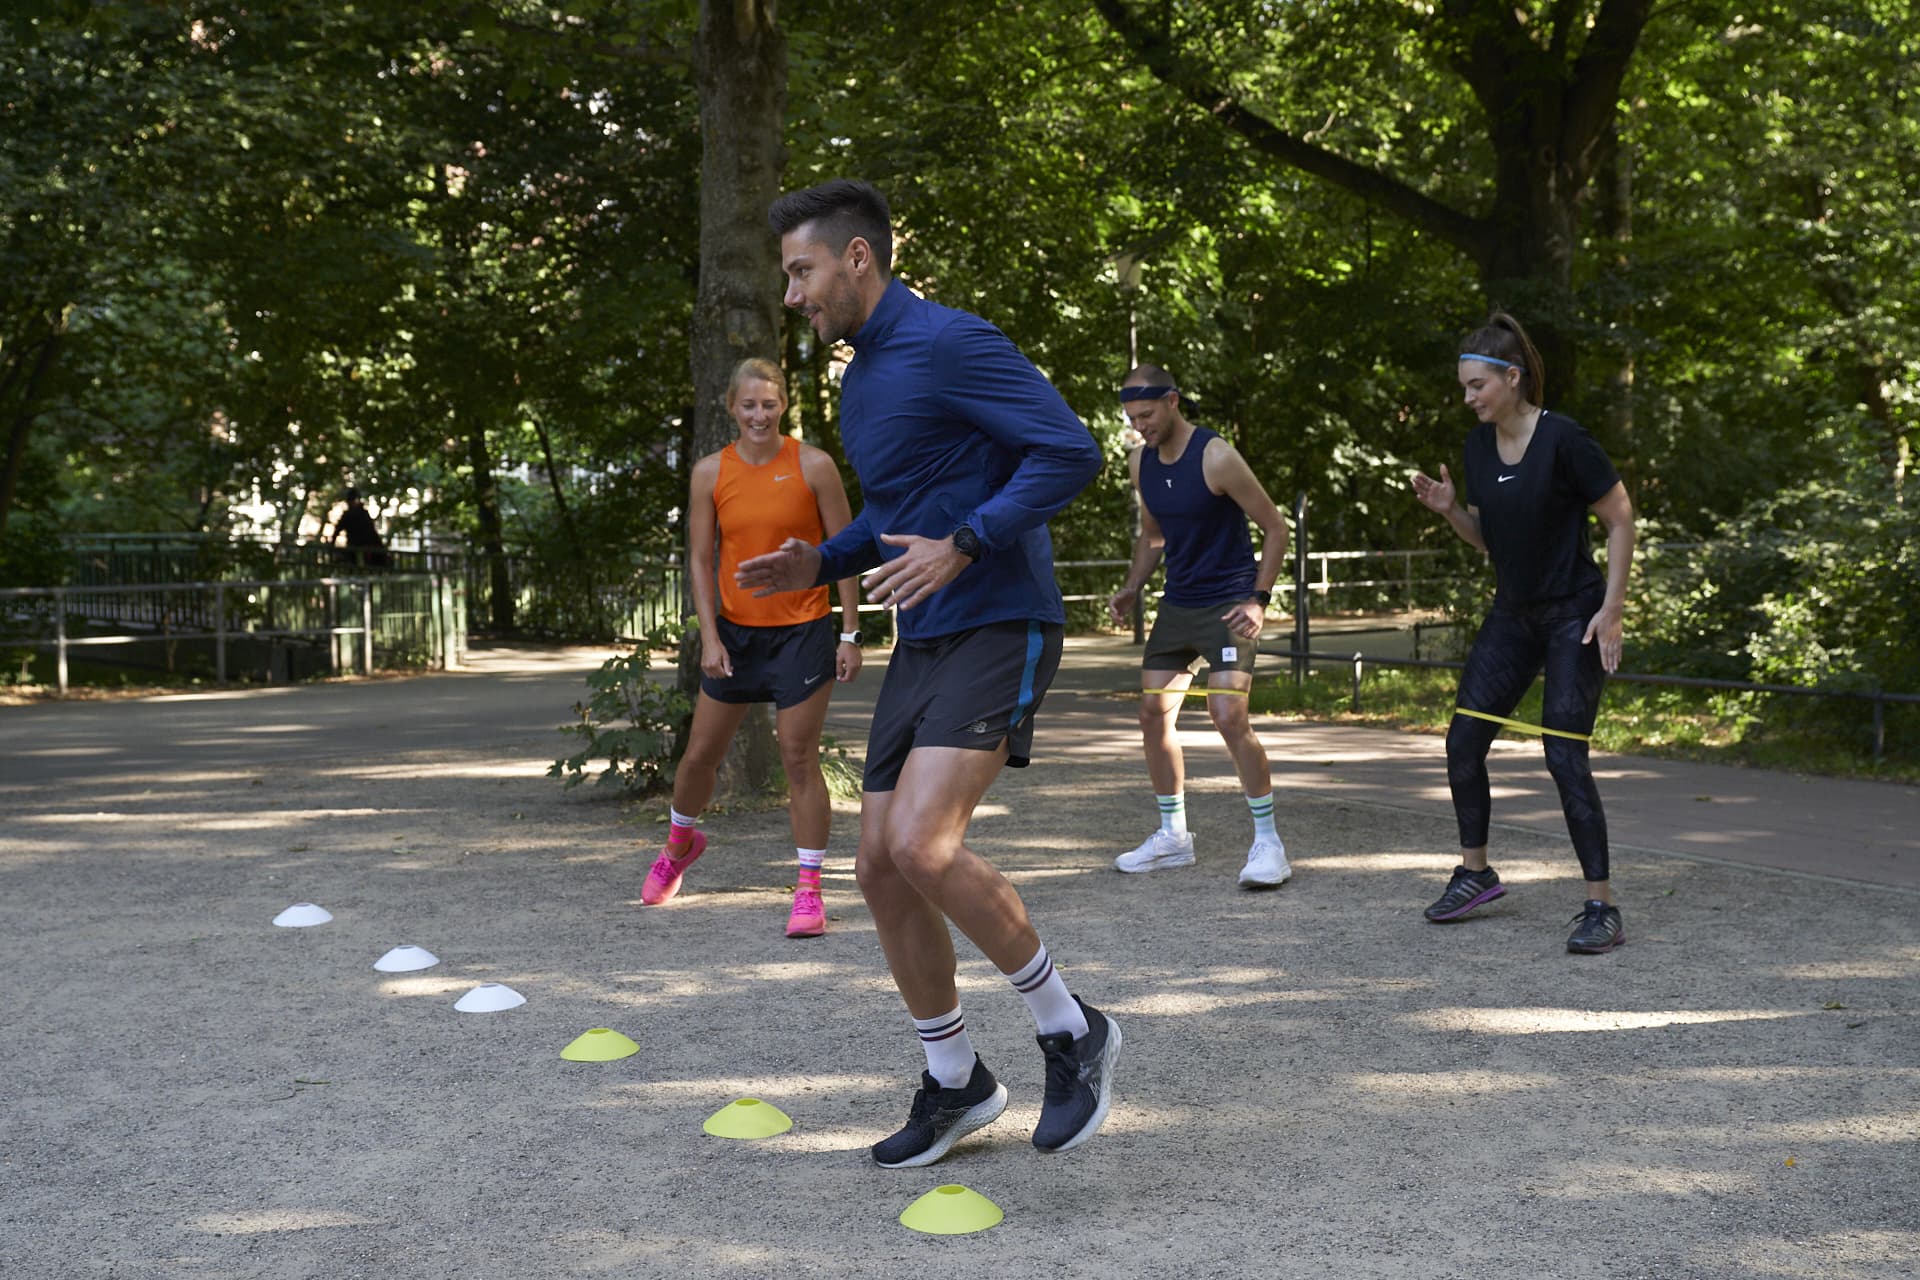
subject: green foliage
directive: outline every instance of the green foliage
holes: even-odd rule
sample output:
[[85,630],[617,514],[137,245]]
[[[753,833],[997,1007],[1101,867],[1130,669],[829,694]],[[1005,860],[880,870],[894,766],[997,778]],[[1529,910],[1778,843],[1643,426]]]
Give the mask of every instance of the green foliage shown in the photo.
[[586,781],[593,761],[606,761],[595,781],[600,786],[614,785],[631,794],[645,794],[663,789],[671,782],[676,729],[691,709],[687,697],[674,683],[670,670],[664,678],[652,674],[652,650],[671,651],[678,642],[678,636],[664,629],[649,636],[630,653],[610,658],[586,678],[591,694],[572,708],[579,722],[559,729],[579,742],[579,751],[553,761],[546,776],[563,779],[567,789]]
[[1662,672],[1824,688],[1920,691],[1920,654],[1911,627],[1920,610],[1920,520],[1911,506],[1833,483],[1811,482],[1760,498],[1716,529],[1706,544],[1659,559],[1637,574],[1628,633],[1635,666]]
[[[496,540],[517,557],[525,627],[570,635],[629,632],[612,610],[633,565],[678,545],[691,389],[686,342],[698,257],[699,95],[684,58],[698,4],[288,2],[220,13],[172,3],[35,5],[0,21],[0,446],[26,442],[0,546],[0,581],[40,578],[58,532],[143,529],[226,530],[257,494],[267,528],[291,533],[352,480],[384,516],[405,501],[404,531]],[[1455,460],[1470,420],[1458,406],[1451,342],[1486,306],[1476,263],[1378,200],[1276,163],[1171,91],[1090,7],[1049,0],[955,10],[895,0],[825,0],[781,10],[791,46],[787,184],[854,173],[893,196],[908,282],[1001,325],[1058,385],[1107,451],[1107,470],[1052,527],[1061,560],[1124,557],[1132,534],[1115,388],[1136,329],[1140,356],[1174,369],[1202,421],[1235,442],[1281,506],[1309,491],[1316,548],[1458,547],[1456,538],[1407,494],[1406,472]],[[1764,0],[1733,19],[1687,6],[1655,10],[1619,96],[1617,130],[1573,233],[1570,338],[1632,378],[1619,404],[1591,371],[1554,392],[1554,408],[1607,407],[1591,425],[1622,466],[1650,531],[1711,546],[1645,562],[1630,599],[1631,664],[1731,677],[1917,687],[1911,520],[1896,501],[1920,394],[1920,39],[1901,0]],[[1341,5],[1285,9],[1238,0],[1135,2],[1199,68],[1283,130],[1468,215],[1490,215],[1489,105],[1468,92],[1460,7]],[[786,345],[807,438],[837,452],[835,360],[795,324]],[[1533,1],[1499,11],[1544,43],[1537,74],[1562,75],[1602,4]],[[1477,617],[1492,587],[1485,566],[1466,554],[1449,607]],[[1601,216],[1619,196],[1629,223]]]
[[820,745],[820,762],[823,779],[829,796],[833,799],[851,802],[860,800],[863,778],[862,770],[852,759],[846,747],[830,734],[823,734]]
[[[1787,770],[1803,773],[1874,778],[1911,783],[1920,780],[1920,706],[1888,706],[1886,756],[1872,758],[1871,710],[1864,702],[1616,683],[1606,688],[1593,738],[1595,750]],[[1390,727],[1442,735],[1451,719],[1459,675],[1453,670],[1370,668],[1363,675],[1360,712],[1351,710],[1351,674],[1345,666],[1317,665],[1307,683],[1297,689],[1289,676],[1255,682],[1251,711],[1309,720]],[[1542,687],[1537,683],[1513,714],[1516,720],[1539,724]],[[1539,739],[1503,731],[1510,739],[1535,742]]]

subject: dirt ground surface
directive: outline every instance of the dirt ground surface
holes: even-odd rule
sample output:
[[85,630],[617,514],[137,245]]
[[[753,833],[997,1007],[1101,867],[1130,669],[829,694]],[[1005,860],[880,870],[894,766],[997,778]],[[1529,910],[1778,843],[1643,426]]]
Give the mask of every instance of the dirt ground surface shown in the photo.
[[[1095,1141],[1062,1156],[1032,1149],[1042,1065],[1020,1000],[968,943],[959,944],[969,1031],[1014,1098],[1005,1116],[927,1170],[878,1170],[865,1149],[901,1122],[922,1061],[851,875],[854,807],[836,814],[825,939],[783,938],[792,850],[781,812],[710,815],[711,849],[669,907],[641,908],[638,890],[664,827],[603,791],[565,791],[543,775],[596,651],[480,652],[467,673],[0,710],[0,1203],[0,1277],[849,1277],[1882,1277],[1920,1272],[1920,792],[1614,756],[1598,761],[1630,945],[1607,957],[1568,956],[1563,941],[1582,891],[1537,744],[1496,751],[1495,862],[1512,892],[1471,922],[1436,928],[1419,911],[1443,886],[1456,842],[1437,738],[1262,721],[1295,880],[1265,895],[1235,887],[1249,824],[1224,752],[1196,706],[1185,719],[1197,867],[1134,878],[1108,865],[1155,823],[1130,699],[1138,653],[1119,641],[1075,641],[1040,720],[1035,768],[1006,773],[981,807],[970,840],[1013,878],[1073,989],[1114,1015],[1125,1033],[1113,1116]],[[917,1196],[949,1182],[974,1188],[1005,1210],[1001,1226],[971,1236],[921,1236],[896,1221]],[[757,1143],[707,1137],[702,1120],[749,1095],[789,1112],[793,1130]],[[858,753],[884,657],[836,700],[829,730]],[[606,1065],[562,1062],[560,1048],[594,1026],[624,1031],[641,1052]],[[510,983],[528,1002],[502,1014],[459,1014],[453,1000],[479,982]],[[429,947],[442,962],[416,975],[378,974],[372,962],[400,942]],[[273,928],[275,913],[306,900],[335,914],[316,929]]]

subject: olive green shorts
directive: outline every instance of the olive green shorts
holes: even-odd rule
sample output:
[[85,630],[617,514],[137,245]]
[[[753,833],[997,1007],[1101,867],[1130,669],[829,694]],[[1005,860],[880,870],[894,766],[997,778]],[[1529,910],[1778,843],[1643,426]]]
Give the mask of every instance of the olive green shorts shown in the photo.
[[1221,617],[1238,601],[1230,599],[1214,605],[1191,607],[1161,603],[1142,657],[1142,670],[1192,670],[1196,661],[1206,660],[1209,676],[1215,671],[1231,670],[1252,673],[1258,640],[1239,637],[1230,632]]

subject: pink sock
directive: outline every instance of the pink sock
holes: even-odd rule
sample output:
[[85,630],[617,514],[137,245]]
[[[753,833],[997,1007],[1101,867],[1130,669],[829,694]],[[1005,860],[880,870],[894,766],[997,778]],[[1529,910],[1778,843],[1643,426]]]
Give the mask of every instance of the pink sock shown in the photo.
[[799,864],[796,882],[796,889],[809,889],[819,892],[821,869],[826,853],[824,849],[803,849],[796,849]]
[[667,843],[670,847],[679,846],[683,848],[691,838],[695,828],[696,818],[681,814],[670,807],[670,826]]

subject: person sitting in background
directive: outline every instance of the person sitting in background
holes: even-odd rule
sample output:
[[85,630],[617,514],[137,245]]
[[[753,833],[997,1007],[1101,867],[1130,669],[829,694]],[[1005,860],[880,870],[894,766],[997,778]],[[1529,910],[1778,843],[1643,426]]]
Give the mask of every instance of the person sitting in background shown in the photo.
[[343,534],[346,540],[345,558],[358,565],[384,566],[389,562],[383,539],[371,515],[366,509],[356,488],[350,487],[343,493],[347,506],[334,525],[332,537],[327,540],[327,545],[337,547]]

